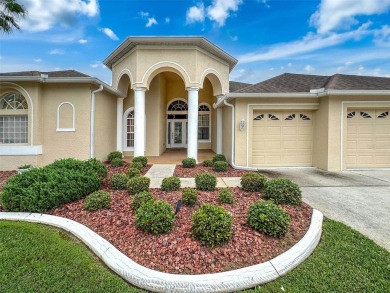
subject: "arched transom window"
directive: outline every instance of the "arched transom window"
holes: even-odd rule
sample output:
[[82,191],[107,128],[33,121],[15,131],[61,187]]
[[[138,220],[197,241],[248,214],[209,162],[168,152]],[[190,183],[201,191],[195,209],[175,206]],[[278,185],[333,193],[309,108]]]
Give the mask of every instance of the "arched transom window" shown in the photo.
[[0,103],[0,109],[13,110],[19,110],[28,109],[28,105],[26,99],[19,93],[8,93],[1,98]]
[[188,111],[188,104],[185,102],[181,100],[175,100],[169,105],[168,110],[169,111]]

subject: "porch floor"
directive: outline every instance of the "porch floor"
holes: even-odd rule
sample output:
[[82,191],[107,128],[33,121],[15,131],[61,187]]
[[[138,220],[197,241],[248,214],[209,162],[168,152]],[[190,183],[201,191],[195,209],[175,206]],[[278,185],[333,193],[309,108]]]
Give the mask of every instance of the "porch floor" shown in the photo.
[[[180,149],[166,149],[166,151],[160,156],[147,156],[148,160],[148,164],[181,164],[183,159],[187,158],[187,149],[183,148],[178,148]],[[202,162],[207,159],[211,159],[213,158],[215,154],[212,150],[208,149],[209,150],[198,150],[198,162]],[[132,158],[133,157],[124,157],[125,161],[131,162]]]

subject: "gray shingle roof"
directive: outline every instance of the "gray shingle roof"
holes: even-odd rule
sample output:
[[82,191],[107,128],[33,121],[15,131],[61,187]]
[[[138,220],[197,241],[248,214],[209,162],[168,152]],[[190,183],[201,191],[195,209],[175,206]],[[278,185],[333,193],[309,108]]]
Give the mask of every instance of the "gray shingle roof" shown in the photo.
[[14,72],[0,73],[0,76],[24,77],[31,77],[35,76],[38,77],[42,74],[48,75],[50,77],[89,77],[91,76],[87,75],[75,70],[65,70],[61,71],[42,72],[38,71],[28,71]]
[[249,86],[253,84],[239,82],[231,81],[229,81],[229,92],[234,92],[238,90]]

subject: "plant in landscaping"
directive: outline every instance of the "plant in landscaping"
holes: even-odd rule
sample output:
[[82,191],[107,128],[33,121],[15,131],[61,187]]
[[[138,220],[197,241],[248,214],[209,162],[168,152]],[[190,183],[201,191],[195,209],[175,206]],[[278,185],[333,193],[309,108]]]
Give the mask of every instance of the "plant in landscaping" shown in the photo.
[[91,170],[99,175],[100,177],[105,178],[108,176],[108,172],[106,166],[100,161],[95,158],[92,158],[85,161],[83,161],[84,168]]
[[112,176],[110,184],[110,188],[115,190],[119,190],[126,189],[127,185],[128,177],[123,173],[117,173]]
[[139,228],[144,231],[155,234],[159,234],[168,232],[172,228],[174,223],[175,217],[173,209],[171,205],[164,201],[148,201],[140,206],[136,211],[136,223]]
[[33,167],[31,164],[28,164],[20,166],[19,165],[18,169],[29,169]]
[[127,172],[127,177],[129,178],[133,178],[141,175],[140,170],[136,168],[129,168]]
[[139,193],[143,191],[147,191],[149,190],[150,182],[150,178],[142,176],[138,176],[128,180],[127,187],[129,194],[134,194],[132,195]]
[[131,164],[131,168],[137,169],[141,172],[142,171],[144,167],[141,162],[134,162]]
[[247,215],[247,221],[250,226],[257,231],[264,234],[271,236],[280,238],[285,235],[288,231],[290,223],[290,217],[288,213],[278,206],[271,201],[258,201],[250,206]]
[[154,199],[152,193],[148,191],[144,191],[136,194],[135,195],[132,201],[131,206],[134,211],[136,211],[139,207],[147,202],[155,200]]
[[148,160],[147,157],[143,156],[136,156],[138,157],[134,157],[132,161],[134,163],[138,162],[142,164],[143,167],[146,167],[147,165]]
[[204,161],[203,162],[203,166],[206,167],[212,167],[213,165],[213,161],[209,159]]
[[193,238],[198,239],[201,243],[205,245],[209,245],[213,248],[226,242],[230,239],[233,233],[233,218],[231,214],[220,206],[215,206],[208,204],[204,204],[193,214],[192,221],[192,234]]
[[189,188],[184,188],[182,194],[182,202],[186,205],[194,205],[198,200],[197,196],[197,192],[195,189]]
[[219,172],[226,172],[228,167],[228,163],[223,161],[217,161],[215,162],[213,167],[214,171]]
[[242,176],[241,179],[241,184],[242,188],[244,191],[253,192],[257,192],[261,190],[264,186],[265,183],[267,182],[268,178],[263,175],[259,173],[250,172],[252,173],[247,173]]
[[232,204],[234,201],[234,196],[231,191],[230,189],[226,188],[222,189],[221,189],[218,195],[218,198],[221,203]]
[[108,192],[99,190],[94,192],[86,197],[85,201],[83,206],[85,210],[92,211],[94,211],[105,208],[110,208],[111,195]]
[[115,152],[111,152],[108,156],[108,161],[111,163],[113,159],[120,158],[118,159],[122,159],[122,153],[118,151],[113,151]]
[[218,161],[222,161],[226,162],[226,158],[225,155],[221,154],[216,154],[213,158],[213,160],[212,160],[214,163]]
[[300,205],[302,198],[302,194],[300,189],[298,185],[288,179],[278,178],[280,179],[274,179],[269,181],[265,184],[263,196],[268,199],[271,199],[274,203],[279,204],[285,204]]
[[200,190],[207,191],[214,191],[217,183],[217,181],[216,177],[211,174],[206,173],[203,173],[196,175],[195,180],[196,188]]
[[161,188],[162,190],[167,191],[172,191],[179,190],[181,185],[180,180],[178,177],[172,176],[170,177],[164,178],[162,181]]
[[100,161],[95,158],[93,158],[83,161],[72,158],[66,158],[68,159],[63,159],[57,160],[50,164],[44,167],[44,168],[53,169],[64,169],[78,171],[85,171],[87,172],[92,171],[92,172],[97,174],[101,177],[103,178],[107,177],[108,174],[106,166]]
[[115,167],[119,167],[123,166],[124,163],[122,159],[120,158],[114,158],[111,162],[111,166]]
[[192,158],[186,158],[182,160],[182,164],[184,168],[194,168],[196,165],[196,160]]

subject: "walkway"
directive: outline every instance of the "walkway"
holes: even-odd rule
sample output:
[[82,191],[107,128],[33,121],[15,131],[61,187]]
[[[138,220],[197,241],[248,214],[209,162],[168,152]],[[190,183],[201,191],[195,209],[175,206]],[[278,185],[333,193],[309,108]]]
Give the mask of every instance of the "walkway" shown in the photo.
[[[160,156],[147,156],[148,160],[148,163],[153,164],[182,164],[182,160],[186,158],[187,158],[187,149],[183,148],[179,148],[175,149],[166,149],[166,151]],[[215,155],[214,151],[207,149],[209,150],[198,150],[198,162],[202,162],[207,159],[212,159]],[[126,161],[130,162],[132,161],[132,157],[125,157]]]

